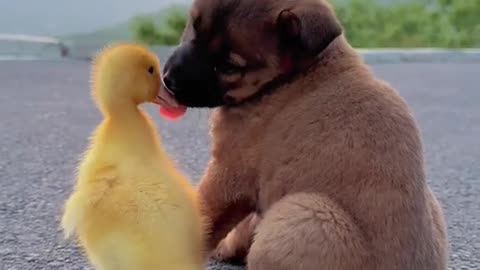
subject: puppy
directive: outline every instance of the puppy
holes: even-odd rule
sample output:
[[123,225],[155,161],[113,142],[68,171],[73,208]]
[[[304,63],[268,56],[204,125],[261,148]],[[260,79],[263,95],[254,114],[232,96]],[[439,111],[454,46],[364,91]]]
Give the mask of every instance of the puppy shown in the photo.
[[442,270],[447,269],[448,246],[446,228],[441,208],[425,179],[422,143],[414,117],[404,101],[391,86],[375,78],[345,38],[341,26],[329,4],[322,0],[195,0],[181,43],[166,63],[164,82],[179,103],[187,106],[215,108],[210,119],[212,140],[211,159],[199,187],[203,215],[210,221],[208,236],[209,249],[225,260],[235,256],[246,256],[248,270]]

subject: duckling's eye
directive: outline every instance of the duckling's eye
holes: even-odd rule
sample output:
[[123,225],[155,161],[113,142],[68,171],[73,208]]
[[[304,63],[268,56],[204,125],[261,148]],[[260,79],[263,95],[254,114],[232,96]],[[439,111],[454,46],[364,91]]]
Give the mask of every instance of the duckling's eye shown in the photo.
[[152,66],[150,66],[148,70],[149,73],[152,74],[154,73],[154,67]]

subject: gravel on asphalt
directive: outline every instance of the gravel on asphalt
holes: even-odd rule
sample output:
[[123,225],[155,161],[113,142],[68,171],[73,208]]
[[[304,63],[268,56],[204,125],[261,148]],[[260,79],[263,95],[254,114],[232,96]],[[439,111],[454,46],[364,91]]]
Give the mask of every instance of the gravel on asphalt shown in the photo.
[[[59,269],[77,270],[90,269],[82,253],[75,243],[63,241],[59,225],[59,219],[64,201],[71,191],[75,166],[86,145],[88,136],[100,119],[100,115],[94,107],[89,96],[89,67],[87,63],[71,61],[0,61],[0,266],[0,270]],[[451,251],[451,269],[480,269],[480,165],[480,64],[393,64],[372,66],[376,73],[396,87],[412,108],[420,125],[425,144],[428,180],[443,206],[447,218]],[[146,105],[147,110],[154,115],[167,150],[185,172],[194,180],[199,179],[209,157],[208,152],[207,118],[208,110],[191,110],[183,120],[174,123],[160,120],[153,106]],[[242,268],[213,262],[209,269],[237,270]]]

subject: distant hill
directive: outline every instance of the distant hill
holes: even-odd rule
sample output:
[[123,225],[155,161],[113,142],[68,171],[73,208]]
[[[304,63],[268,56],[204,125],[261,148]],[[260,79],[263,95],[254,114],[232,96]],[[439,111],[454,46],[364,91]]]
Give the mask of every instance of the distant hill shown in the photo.
[[60,0],[0,0],[0,33],[22,34],[52,36],[64,36],[71,33],[90,32],[109,26],[120,24],[136,14],[158,10],[166,7],[172,4],[185,3],[191,2],[191,0],[86,0],[79,1]]
[[59,38],[69,44],[77,46],[92,44],[103,44],[109,42],[113,40],[131,40],[132,36],[129,30],[129,23],[128,22],[105,28],[96,31],[84,33],[73,34],[65,36]]
[[[125,22],[108,27],[105,27],[95,31],[82,33],[76,33],[68,35],[62,36],[61,39],[74,44],[78,45],[99,44],[103,44],[111,41],[120,40],[132,40],[133,38],[130,27],[130,22],[136,18],[134,17],[129,20]],[[161,26],[164,23],[163,19],[168,11],[172,8],[185,8],[189,7],[185,3],[192,2],[189,0],[185,0],[179,1],[170,0],[169,2],[182,2],[185,4],[173,4],[157,12],[138,14],[142,16],[147,16],[153,18],[156,23]],[[378,0],[386,4],[390,4],[394,2],[401,2],[412,1],[410,0]],[[347,1],[349,0],[331,0],[332,3],[339,2]]]
[[100,29],[96,31],[84,33],[77,33],[61,37],[59,38],[69,44],[76,46],[84,46],[94,44],[104,44],[113,41],[129,41],[133,39],[131,28],[132,22],[138,17],[148,17],[152,18],[155,23],[161,28],[165,23],[166,15],[173,9],[186,9],[188,6],[176,4],[152,13],[143,13],[138,15],[131,18],[127,21],[113,26]]
[[117,41],[133,41],[133,35],[131,27],[133,22],[140,17],[150,17],[160,28],[165,25],[166,15],[174,9],[182,9],[187,10],[187,6],[184,4],[174,4],[155,12],[139,14],[122,23],[108,27],[102,28],[96,31],[81,33],[76,33],[59,37],[60,40],[68,46],[70,51],[69,53],[72,58],[87,58],[91,57],[93,53],[109,43]]
[[[187,10],[188,8],[187,3],[191,1],[178,1],[184,4],[174,4],[155,12],[139,14],[122,23],[100,29],[95,31],[83,33],[76,33],[59,38],[64,41],[71,50],[72,54],[79,55],[79,57],[83,57],[87,55],[108,43],[115,41],[130,41],[134,39],[131,27],[134,20],[139,16],[152,18],[156,25],[162,28],[165,24],[166,15],[174,9],[182,9]],[[393,3],[412,1],[414,0],[377,0],[385,5],[389,5]],[[342,3],[350,0],[331,0],[332,3]]]

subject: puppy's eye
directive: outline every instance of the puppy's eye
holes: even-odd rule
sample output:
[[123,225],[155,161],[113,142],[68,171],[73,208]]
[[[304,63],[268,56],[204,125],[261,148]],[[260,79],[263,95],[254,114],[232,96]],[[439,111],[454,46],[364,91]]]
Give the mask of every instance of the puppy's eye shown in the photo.
[[151,66],[148,68],[148,72],[151,74],[155,73],[154,72],[154,68],[155,67]]
[[225,62],[225,63],[218,65],[216,68],[217,71],[225,75],[231,75],[239,73],[243,71],[243,67],[233,64],[229,62]]

